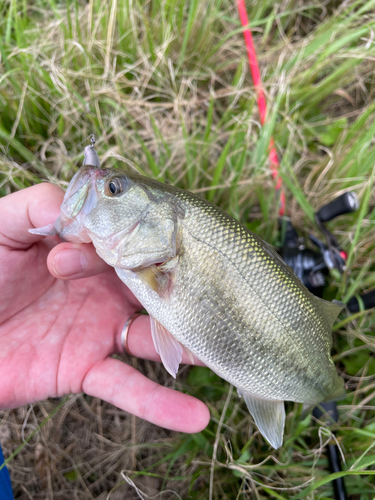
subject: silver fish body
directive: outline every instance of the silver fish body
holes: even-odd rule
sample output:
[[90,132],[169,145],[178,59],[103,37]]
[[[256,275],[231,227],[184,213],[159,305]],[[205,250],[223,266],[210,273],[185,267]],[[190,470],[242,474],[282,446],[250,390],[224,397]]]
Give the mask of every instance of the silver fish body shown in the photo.
[[56,227],[58,233],[69,241],[92,241],[99,255],[114,268],[122,281],[127,285],[149,313],[155,346],[169,372],[175,376],[182,353],[182,347],[193,354],[220,376],[238,388],[262,433],[275,448],[281,446],[285,417],[284,400],[313,404],[340,397],[344,392],[342,379],[338,377],[330,354],[332,323],[343,306],[317,298],[308,291],[294,273],[270,246],[216,206],[189,192],[134,174],[126,174],[85,166],[75,177],[68,189]]

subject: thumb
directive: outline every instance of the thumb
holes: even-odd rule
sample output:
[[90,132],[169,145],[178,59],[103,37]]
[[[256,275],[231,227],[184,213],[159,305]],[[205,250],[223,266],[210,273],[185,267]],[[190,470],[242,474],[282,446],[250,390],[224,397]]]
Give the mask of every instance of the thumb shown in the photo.
[[42,183],[26,189],[25,189],[4,197],[0,199],[0,211],[1,215],[0,222],[0,245],[4,245],[17,249],[23,249],[44,238],[42,236],[29,233],[28,229],[36,227],[40,227],[54,222],[58,217],[60,213],[60,208],[64,195],[64,191],[60,188],[52,184]]

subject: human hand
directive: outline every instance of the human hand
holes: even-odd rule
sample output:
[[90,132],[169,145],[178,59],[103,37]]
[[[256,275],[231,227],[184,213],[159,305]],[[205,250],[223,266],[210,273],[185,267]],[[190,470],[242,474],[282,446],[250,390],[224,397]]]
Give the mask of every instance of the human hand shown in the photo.
[[[0,199],[0,381],[0,409],[14,408],[24,404],[72,393],[84,392],[107,401],[122,409],[163,427],[184,432],[198,432],[206,426],[209,420],[208,409],[202,402],[192,397],[156,384],[128,365],[116,359],[111,358],[111,354],[123,352],[120,341],[121,330],[126,320],[142,307],[110,267],[97,255],[92,244],[60,243],[28,232],[28,228],[44,226],[53,222],[58,216],[64,192],[55,185],[40,184]],[[148,316],[140,316],[133,321],[128,336],[129,351],[136,356],[148,359],[161,360],[153,347]],[[188,363],[188,358],[184,355],[183,362]]]

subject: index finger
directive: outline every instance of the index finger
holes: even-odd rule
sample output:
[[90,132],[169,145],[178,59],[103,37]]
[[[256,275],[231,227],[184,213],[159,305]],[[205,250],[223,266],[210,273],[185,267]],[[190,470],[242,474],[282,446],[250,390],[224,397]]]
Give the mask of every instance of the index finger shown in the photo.
[[0,199],[0,244],[17,249],[23,249],[45,237],[38,235],[34,235],[28,232],[29,228],[40,227],[52,223],[57,219],[60,213],[60,208],[64,195],[64,191],[59,187],[52,184],[42,183],[11,194]]
[[204,403],[193,397],[159,385],[150,380],[133,368],[118,360],[109,357],[92,367],[86,375],[82,384],[82,389],[85,393],[105,400],[122,409],[157,425],[173,430],[189,433],[198,433],[208,425],[210,417],[209,410]]

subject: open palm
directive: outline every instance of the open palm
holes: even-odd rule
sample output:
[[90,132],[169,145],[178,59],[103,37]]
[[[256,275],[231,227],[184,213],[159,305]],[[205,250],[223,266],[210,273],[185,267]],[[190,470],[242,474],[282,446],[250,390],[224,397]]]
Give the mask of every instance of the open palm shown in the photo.
[[[104,399],[123,409],[161,426],[186,432],[197,432],[206,426],[209,418],[207,407],[196,399],[156,384],[125,363],[110,357],[117,352],[121,352],[120,335],[123,324],[141,306],[112,269],[99,258],[91,244],[59,243],[27,232],[28,228],[44,226],[57,219],[64,192],[54,185],[40,184],[0,199],[0,380],[0,409],[11,408],[47,398],[82,392]],[[129,335],[129,349],[134,355],[150,359],[160,360],[152,344],[148,317],[140,316],[133,322]]]

